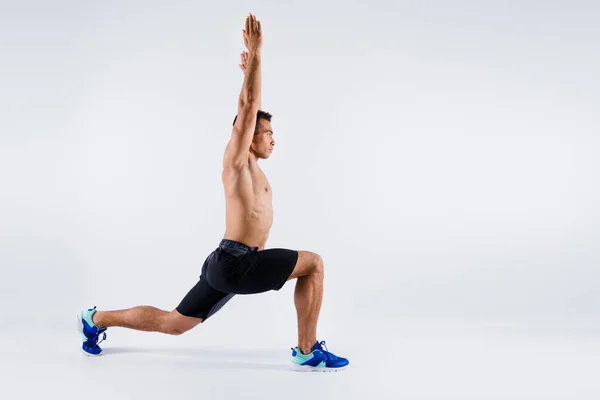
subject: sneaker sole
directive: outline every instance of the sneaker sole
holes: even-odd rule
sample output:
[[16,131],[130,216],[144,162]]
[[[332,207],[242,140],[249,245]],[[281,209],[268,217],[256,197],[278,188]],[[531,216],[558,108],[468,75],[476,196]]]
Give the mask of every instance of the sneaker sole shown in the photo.
[[[83,330],[82,315],[82,311],[77,312],[77,330],[80,335],[80,339],[83,335]],[[101,353],[97,354],[92,354],[85,351],[81,345],[80,347],[80,351],[85,355],[89,357],[96,357],[101,355]]]
[[344,370],[348,368],[349,364],[345,366],[337,368],[331,368],[323,367],[319,368],[306,365],[299,365],[292,361],[293,367],[294,370],[298,372],[336,372]]

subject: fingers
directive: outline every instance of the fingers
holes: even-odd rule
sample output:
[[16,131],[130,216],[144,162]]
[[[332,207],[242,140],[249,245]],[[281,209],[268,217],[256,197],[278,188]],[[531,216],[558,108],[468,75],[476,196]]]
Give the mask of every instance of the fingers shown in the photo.
[[250,36],[254,31],[254,22],[252,14],[249,14],[247,18],[246,19],[246,31]]
[[254,15],[250,13],[246,19],[246,27],[245,31],[249,34],[254,33],[259,33],[261,32],[261,28],[260,21],[257,20],[255,15]]
[[261,31],[262,29],[260,21],[257,20],[256,16],[251,13],[246,17],[245,24],[245,28],[243,31],[244,44],[248,49],[253,51],[261,48],[262,41],[262,35]]
[[242,63],[237,66],[239,66],[241,70],[245,72],[247,65],[249,55],[248,52],[245,51],[240,54],[241,62]]

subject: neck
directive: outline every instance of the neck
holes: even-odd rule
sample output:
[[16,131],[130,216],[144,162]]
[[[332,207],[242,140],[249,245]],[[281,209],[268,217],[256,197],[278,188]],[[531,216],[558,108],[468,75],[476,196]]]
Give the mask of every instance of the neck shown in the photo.
[[249,154],[249,160],[250,162],[254,162],[258,163],[259,158],[256,154],[251,148]]

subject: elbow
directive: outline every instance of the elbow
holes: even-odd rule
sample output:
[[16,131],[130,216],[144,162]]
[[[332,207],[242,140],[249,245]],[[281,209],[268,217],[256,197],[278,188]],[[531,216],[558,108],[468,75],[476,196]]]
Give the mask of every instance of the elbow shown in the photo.
[[244,95],[240,97],[238,104],[238,108],[243,109],[248,109],[257,108],[258,110],[259,104],[259,99],[255,97],[247,95]]
[[254,109],[258,110],[259,109],[259,105],[258,101],[253,101],[249,100],[251,101],[240,101],[238,104],[238,109],[241,110],[250,110]]

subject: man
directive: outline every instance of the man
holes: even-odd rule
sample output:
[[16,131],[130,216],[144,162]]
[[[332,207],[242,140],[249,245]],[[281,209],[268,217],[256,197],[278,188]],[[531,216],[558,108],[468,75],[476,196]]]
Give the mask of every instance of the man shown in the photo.
[[270,121],[272,115],[260,110],[261,96],[261,57],[262,35],[260,22],[251,13],[246,19],[243,35],[247,52],[242,53],[240,66],[244,74],[243,86],[238,103],[238,113],[234,121],[232,136],[225,150],[222,176],[226,197],[226,230],[223,240],[204,262],[199,280],[173,311],[168,312],[149,306],[140,306],[125,310],[109,311],[97,311],[95,307],[81,312],[77,318],[83,337],[82,349],[89,355],[99,355],[102,351],[98,344],[101,333],[106,339],[106,329],[113,326],[178,335],[190,330],[213,315],[236,294],[251,294],[280,289],[288,280],[297,279],[294,297],[298,320],[298,345],[292,349],[292,359],[297,369],[325,371],[342,369],[349,364],[348,360],[334,355],[322,347],[325,342],[316,341],[316,330],[323,292],[323,259],[315,253],[282,249],[264,249],[273,220],[271,188],[266,177],[258,165],[258,159],[268,159],[275,144]]

